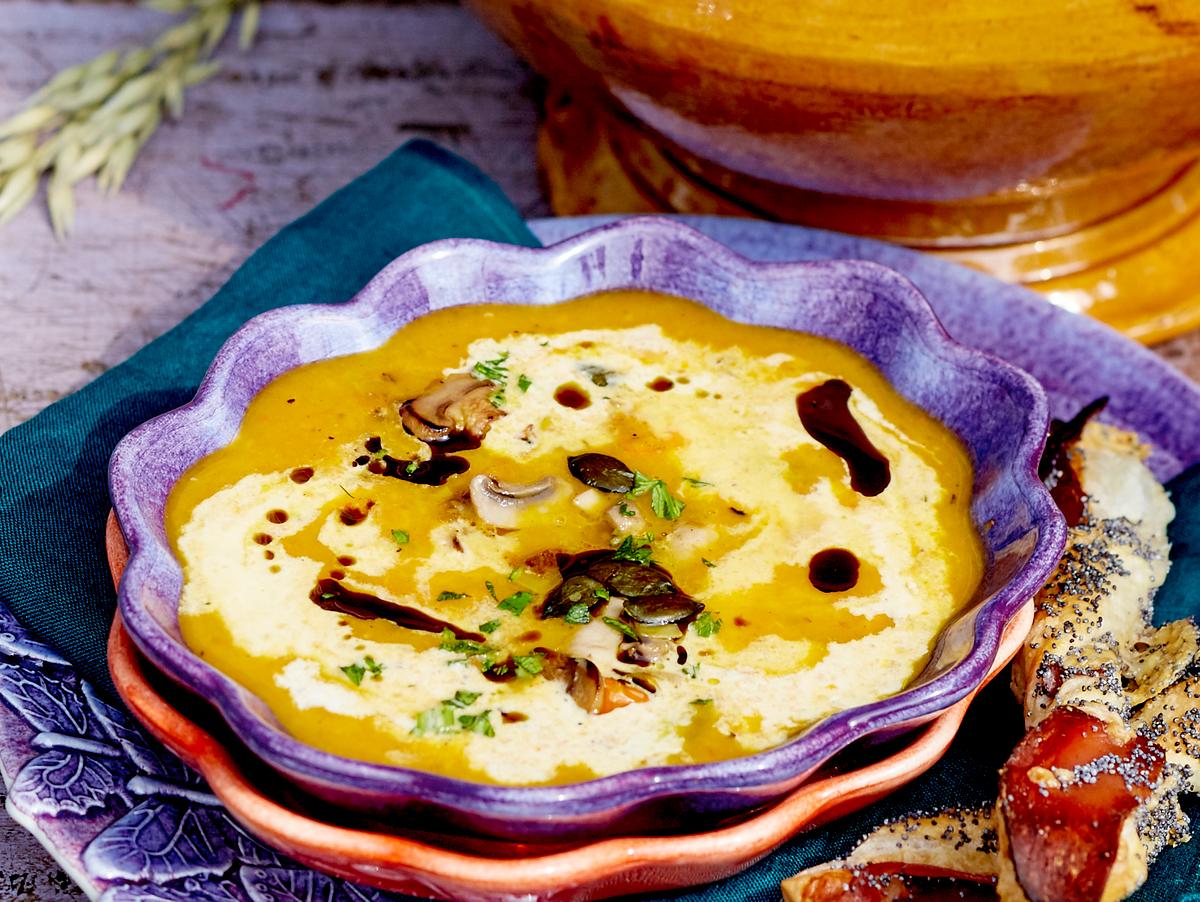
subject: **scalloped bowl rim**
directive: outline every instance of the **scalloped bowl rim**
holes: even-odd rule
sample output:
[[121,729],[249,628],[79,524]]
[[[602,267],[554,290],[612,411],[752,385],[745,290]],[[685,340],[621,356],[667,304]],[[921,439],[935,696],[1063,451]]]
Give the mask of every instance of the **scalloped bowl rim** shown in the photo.
[[[119,607],[132,639],[155,666],[214,706],[248,748],[271,765],[332,787],[420,800],[445,808],[495,818],[511,817],[545,822],[548,808],[568,811],[571,818],[606,816],[653,800],[697,792],[736,791],[777,786],[784,791],[853,741],[886,729],[916,725],[962,699],[983,680],[993,661],[1005,624],[1039,589],[1059,559],[1066,537],[1065,523],[1037,474],[1049,413],[1045,394],[1034,377],[993,355],[961,345],[949,336],[924,298],[908,279],[888,267],[868,261],[754,262],[684,224],[655,217],[636,217],[601,226],[547,247],[530,248],[475,239],[444,239],[412,249],[385,267],[352,299],[343,303],[294,305],[275,309],[250,319],[222,345],[192,400],[135,428],[117,445],[109,467],[110,494],[131,555],[118,594]],[[464,254],[475,254],[481,261],[500,254],[534,269],[552,269],[603,245],[615,233],[629,231],[684,239],[703,250],[706,258],[742,280],[784,279],[803,271],[835,268],[885,284],[912,317],[925,348],[952,367],[983,363],[1027,403],[1023,433],[1010,466],[1012,477],[1029,506],[1036,541],[1027,561],[975,612],[973,646],[962,659],[932,680],[872,703],[834,713],[783,744],[757,753],[710,763],[643,767],[577,783],[543,786],[483,784],[404,767],[346,758],[306,745],[260,715],[266,708],[252,693],[201,659],[167,632],[135,597],[167,568],[179,568],[158,524],[148,521],[140,502],[139,451],[170,431],[203,426],[231,408],[235,435],[249,401],[231,406],[225,396],[238,366],[253,358],[256,337],[271,332],[277,324],[314,318],[348,329],[364,329],[400,275]],[[371,349],[414,317],[410,316],[378,340],[327,357]],[[295,367],[285,366],[270,374],[272,379]]]

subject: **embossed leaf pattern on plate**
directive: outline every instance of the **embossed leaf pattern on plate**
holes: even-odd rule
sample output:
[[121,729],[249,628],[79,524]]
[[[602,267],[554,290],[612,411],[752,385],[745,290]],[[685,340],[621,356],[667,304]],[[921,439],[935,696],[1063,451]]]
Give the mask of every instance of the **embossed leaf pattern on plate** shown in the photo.
[[[10,783],[6,807],[48,847],[53,846],[65,870],[101,902],[380,902],[400,898],[313,871],[285,858],[246,834],[228,815],[200,778],[148,735],[126,713],[102,700],[62,657],[27,634],[7,609],[0,605],[0,702],[18,718],[18,728],[6,728],[0,738],[0,763]],[[45,828],[77,830],[79,854],[69,855],[69,844],[48,840]]]

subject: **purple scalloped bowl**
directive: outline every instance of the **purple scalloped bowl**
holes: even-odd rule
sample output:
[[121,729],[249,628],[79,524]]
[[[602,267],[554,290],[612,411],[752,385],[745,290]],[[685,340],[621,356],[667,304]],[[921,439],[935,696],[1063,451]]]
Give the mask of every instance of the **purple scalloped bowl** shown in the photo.
[[[1065,524],[1036,474],[1048,421],[1046,398],[1036,380],[1014,366],[951,341],[914,285],[890,269],[869,262],[754,263],[676,221],[642,217],[605,226],[540,250],[469,240],[445,240],[417,248],[391,263],[349,303],[281,308],[252,319],[222,347],[192,402],[137,427],[117,447],[110,465],[111,498],[132,555],[119,590],[120,609],[132,638],[156,667],[216,707],[247,748],[291,781],[350,812],[431,820],[492,835],[533,841],[672,829],[670,825],[709,823],[777,800],[809,777],[817,767],[856,740],[893,734],[928,720],[979,686],[993,661],[1004,626],[1041,586],[1059,559],[1065,540]],[[635,287],[689,297],[734,320],[800,330],[837,339],[873,361],[902,394],[936,416],[965,441],[976,464],[972,516],[989,554],[985,577],[973,602],[942,632],[927,667],[908,688],[892,697],[830,716],[786,744],[757,754],[715,763],[643,768],[569,786],[531,787],[484,785],[409,769],[342,758],[301,743],[283,730],[262,701],[192,653],[182,640],[176,615],[182,574],[164,533],[164,505],[175,480],[195,461],[233,440],[249,401],[271,380],[300,364],[375,348],[410,320],[429,311],[463,303],[551,303],[602,290]]]

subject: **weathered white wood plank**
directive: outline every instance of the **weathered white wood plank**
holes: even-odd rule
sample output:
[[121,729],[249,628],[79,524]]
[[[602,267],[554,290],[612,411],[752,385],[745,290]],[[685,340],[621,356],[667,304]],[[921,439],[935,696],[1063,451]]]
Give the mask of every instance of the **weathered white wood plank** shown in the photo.
[[[536,108],[528,95],[530,75],[511,53],[464,10],[450,4],[335,6],[266,4],[259,42],[247,55],[226,43],[223,73],[189,93],[186,116],[154,136],[120,196],[107,199],[82,186],[76,232],[64,246],[54,240],[41,207],[30,207],[0,233],[0,430],[15,424],[124,358],[202,303],[257,245],[340,185],[371,166],[408,137],[431,136],[478,163],[528,215],[544,212],[532,161]],[[51,2],[0,2],[0,113],[6,112],[56,70],[118,44],[152,35],[167,17],[135,7]]]

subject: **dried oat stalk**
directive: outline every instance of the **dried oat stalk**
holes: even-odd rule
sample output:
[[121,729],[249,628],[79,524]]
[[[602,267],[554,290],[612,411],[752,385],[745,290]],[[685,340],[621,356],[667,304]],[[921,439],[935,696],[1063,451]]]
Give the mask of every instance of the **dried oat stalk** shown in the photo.
[[258,25],[260,0],[144,0],[144,5],[181,17],[147,46],[111,51],[60,72],[27,100],[23,109],[0,123],[0,226],[10,220],[34,198],[43,176],[47,179],[46,198],[52,225],[59,238],[65,237],[74,225],[74,186],[82,179],[95,176],[101,189],[111,194],[119,190],[137,156],[165,115],[182,116],[185,90],[212,76],[220,67],[210,56],[229,30],[234,14],[240,12],[239,39],[243,50],[252,43]]

